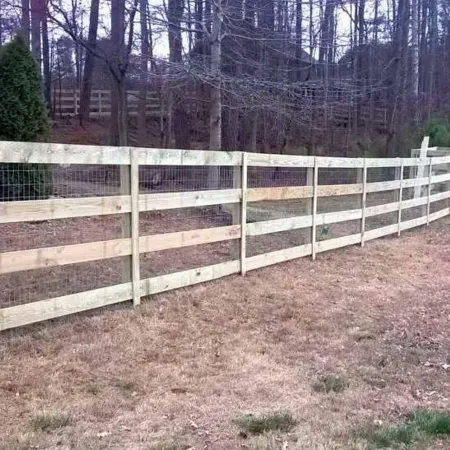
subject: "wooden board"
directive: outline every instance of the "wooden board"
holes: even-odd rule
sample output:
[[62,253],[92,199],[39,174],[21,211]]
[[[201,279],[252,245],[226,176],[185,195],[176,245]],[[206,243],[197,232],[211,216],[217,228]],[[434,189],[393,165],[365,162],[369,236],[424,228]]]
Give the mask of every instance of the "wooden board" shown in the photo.
[[121,284],[107,287],[64,296],[46,300],[38,301],[21,305],[0,309],[0,331],[54,318],[60,317],[88,310],[118,303],[132,299],[132,282]]
[[277,232],[292,230],[311,227],[312,225],[312,214],[307,216],[300,216],[256,222],[247,224],[247,236],[257,236]]
[[362,194],[363,188],[362,182],[357,184],[351,184],[329,185],[324,185],[318,186],[318,197],[335,196],[342,196],[347,195]]
[[366,215],[367,193],[367,166],[366,159],[364,159],[364,166],[360,174],[362,178],[363,189],[362,191],[361,202],[360,206],[362,211],[361,212],[361,221],[360,225],[361,241],[361,247],[365,246],[364,245],[364,241],[366,222]]
[[356,234],[350,235],[337,238],[329,239],[315,243],[316,248],[316,252],[318,253],[335,249],[351,245],[357,244],[361,242],[361,232]]
[[[112,258],[130,256],[132,252],[132,241],[130,237],[112,240],[43,248],[0,253],[0,274],[72,264]],[[239,239],[241,234],[241,225],[229,226],[153,235],[139,237],[138,247],[141,254],[169,249],[219,242],[224,240]]]
[[371,183],[367,183],[367,193],[372,193],[399,189],[401,184],[401,180],[393,180],[391,181],[377,182]]
[[[427,152],[429,144],[429,136],[425,136],[423,139],[421,146],[420,153],[420,158],[423,159],[427,156]],[[424,169],[425,169],[424,165],[419,165],[417,170],[417,174],[416,179],[420,179],[424,178]],[[419,184],[415,184],[414,194],[414,198],[417,198],[421,196],[421,192],[422,190]]]
[[136,152],[132,151],[131,156],[131,223],[131,272],[133,288],[133,304],[136,308],[140,303],[140,249],[139,226],[139,167]]
[[248,163],[249,166],[258,166],[265,167],[269,166],[274,167],[291,167],[295,168],[310,167],[314,167],[314,157],[309,156],[293,155],[276,155],[272,154],[252,153],[247,153]]
[[[29,201],[0,202],[0,223],[6,223],[30,221],[38,221],[56,219],[128,213],[132,212],[130,196],[96,197],[40,200]],[[140,212],[190,207],[198,207],[219,204],[238,203],[241,197],[241,188],[215,191],[200,191],[154,194],[140,194],[139,199],[139,208]]]
[[247,189],[248,202],[269,201],[273,201],[294,199],[307,198],[312,197],[312,187],[308,186],[302,187],[283,187],[261,188],[251,188]]
[[[48,143],[37,143],[2,141],[0,145],[0,161],[8,163],[37,163],[60,164],[89,164],[130,165],[130,147],[120,147]],[[199,165],[240,166],[242,159],[242,152],[235,152],[165,149],[136,148],[140,165],[169,165],[192,166]],[[248,153],[249,165],[257,166],[314,167],[314,157],[295,155],[279,155]],[[367,167],[391,167],[400,166],[402,161],[405,166],[422,166],[429,163],[429,158],[409,158],[377,159],[366,158]],[[322,168],[363,168],[364,163],[362,158],[317,157],[318,166]],[[432,163],[435,164],[450,163],[450,156],[437,156],[440,160]],[[101,113],[92,113],[98,115],[110,115],[105,111]]]
[[216,279],[240,272],[240,260],[236,260],[184,271],[150,278],[141,281],[142,291],[142,295],[149,295],[167,291],[184,287]]
[[184,192],[172,193],[148,194],[140,195],[139,200],[139,208],[141,212],[182,208],[206,206],[219,204],[238,203],[241,199],[242,193],[241,189],[223,189],[225,190]]
[[242,185],[241,214],[241,230],[240,238],[241,236],[240,245],[240,261],[241,275],[245,275],[246,271],[246,240],[247,232],[246,234],[247,224],[247,205],[248,201],[247,197],[248,171],[248,158],[246,153],[243,153],[242,158],[242,174],[241,181]]
[[318,167],[321,168],[363,168],[364,163],[362,158],[356,158],[334,157],[316,157]]
[[98,260],[131,255],[131,240],[126,238],[112,240],[69,245],[17,251],[12,252],[0,253],[0,274],[57,266]]
[[311,255],[313,260],[317,259],[316,258],[316,246],[315,244],[317,236],[316,237],[317,225],[317,210],[319,190],[318,182],[319,178],[319,167],[317,158],[315,158],[315,162],[313,176],[313,189],[312,212],[312,216],[311,239]]
[[61,144],[17,142],[0,141],[0,161],[6,163],[36,163],[59,164],[67,165],[70,164],[83,164],[130,165],[130,151],[129,147],[115,147],[87,145]]
[[446,215],[450,215],[450,207],[447,207],[440,210],[430,214],[429,221],[431,222],[442,218],[448,216]]
[[98,197],[58,199],[27,201],[0,202],[0,223],[6,223],[32,221],[40,221],[56,219],[82,217],[89,216],[128,213],[131,211],[130,200],[130,196],[113,196],[109,197]]
[[239,239],[241,236],[241,225],[232,225],[229,226],[201,229],[187,231],[159,234],[140,237],[140,241],[139,245],[141,253],[145,253],[171,249],[219,242],[221,241]]
[[307,244],[298,246],[254,256],[246,258],[246,270],[252,270],[283,262],[294,259],[306,256],[311,254],[311,244]]
[[365,241],[367,241],[371,240],[391,234],[398,233],[399,228],[397,223],[390,225],[376,229],[367,231],[365,233]]
[[242,152],[233,152],[202,150],[188,150],[144,148],[135,148],[132,150],[138,152],[139,165],[160,165],[169,166],[173,165],[180,166],[240,166],[242,163]]

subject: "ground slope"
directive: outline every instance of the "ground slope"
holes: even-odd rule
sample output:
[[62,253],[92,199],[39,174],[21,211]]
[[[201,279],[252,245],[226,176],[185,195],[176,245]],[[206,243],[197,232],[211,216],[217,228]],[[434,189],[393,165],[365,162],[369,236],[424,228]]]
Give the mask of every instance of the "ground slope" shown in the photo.
[[[239,449],[311,449],[364,448],[365,442],[352,434],[368,424],[400,421],[403,415],[416,408],[449,409],[450,385],[450,249],[449,219],[397,237],[368,243],[364,249],[355,247],[320,255],[315,263],[308,258],[162,295],[147,300],[137,313],[124,306],[0,334],[0,449],[45,448],[102,449]],[[260,437],[243,436],[232,420],[240,414],[277,411],[290,411],[298,423],[292,431]],[[349,384],[341,394],[316,392],[313,386],[321,376],[339,376]],[[434,448],[450,448],[449,442],[436,442]]]

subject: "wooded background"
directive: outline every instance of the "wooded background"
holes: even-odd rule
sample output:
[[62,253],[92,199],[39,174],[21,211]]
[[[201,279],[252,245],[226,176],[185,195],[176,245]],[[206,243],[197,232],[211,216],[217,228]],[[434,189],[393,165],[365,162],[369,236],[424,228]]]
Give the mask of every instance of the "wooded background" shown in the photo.
[[[91,89],[111,89],[110,145],[129,145],[129,130],[133,128],[140,146],[259,151],[272,153],[319,154],[354,156],[399,156],[417,144],[414,137],[421,135],[426,121],[448,115],[450,107],[450,0],[306,0],[116,0],[0,0],[0,46],[18,32],[27,40],[42,72],[47,106],[52,109],[52,95],[59,89],[80,89],[80,124],[88,126]],[[138,89],[140,111],[133,123],[127,116],[127,89]],[[159,92],[160,117],[145,117],[147,92]]]

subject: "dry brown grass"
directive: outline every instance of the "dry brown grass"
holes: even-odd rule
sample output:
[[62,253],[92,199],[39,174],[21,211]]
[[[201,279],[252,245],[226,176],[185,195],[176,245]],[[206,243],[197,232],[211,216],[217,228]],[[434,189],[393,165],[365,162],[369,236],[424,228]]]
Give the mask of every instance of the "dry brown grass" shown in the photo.
[[[371,242],[363,250],[356,247],[321,255],[315,263],[306,258],[263,270],[157,296],[145,302],[139,312],[123,307],[78,316],[0,334],[0,449],[187,449],[363,449],[365,442],[352,437],[355,429],[374,422],[394,423],[416,408],[449,409],[450,386],[449,350],[450,290],[450,263],[449,218],[439,223],[395,238]],[[288,411],[298,424],[291,431],[243,438],[233,420],[243,414],[265,415],[276,411]],[[33,418],[45,411],[58,411],[71,418],[65,427],[42,431],[33,427]],[[345,377],[349,386],[338,395],[314,391],[312,384],[324,374]],[[447,441],[435,443],[435,449],[450,448]]]

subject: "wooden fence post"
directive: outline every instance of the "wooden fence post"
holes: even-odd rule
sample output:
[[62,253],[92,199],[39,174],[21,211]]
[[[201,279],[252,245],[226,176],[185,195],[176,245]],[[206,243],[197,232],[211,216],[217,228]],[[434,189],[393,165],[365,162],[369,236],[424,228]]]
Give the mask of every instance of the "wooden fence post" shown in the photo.
[[432,164],[433,166],[432,158],[430,158],[428,177],[427,196],[427,213],[426,211],[427,219],[427,225],[429,225],[430,221],[431,192],[432,180]]
[[[425,159],[427,156],[429,141],[429,136],[425,136],[422,142],[420,152],[420,156],[419,156],[421,160]],[[425,168],[424,164],[419,164],[416,178],[419,179],[424,177],[424,168]],[[421,197],[422,187],[423,186],[415,186],[414,191],[414,198],[417,198]]]
[[102,92],[100,89],[97,93],[98,97],[98,116],[101,117],[102,113]]
[[[129,196],[131,200],[131,165],[120,165],[120,194],[124,196]],[[132,266],[132,256],[124,256],[122,259],[122,282],[125,283],[133,281]],[[131,232],[132,226],[132,213],[121,214],[121,222],[122,238],[132,238]],[[131,155],[131,149],[129,146],[128,148]]]
[[316,258],[316,220],[317,212],[318,190],[318,172],[319,170],[317,157],[314,157],[314,165],[313,188],[313,194],[312,217],[311,243],[312,249],[311,248],[312,255],[312,259],[315,260]]
[[[445,184],[445,190],[446,192],[450,192],[450,181]],[[450,164],[447,164],[447,172],[450,176]],[[450,207],[450,198],[448,198],[447,201],[447,207]]]
[[140,259],[139,236],[139,166],[138,153],[134,149],[130,148],[131,164],[131,228],[132,250],[132,274],[131,272],[133,289],[133,305],[137,307],[140,303],[141,288],[140,283]]
[[[242,164],[243,160],[242,156],[240,165],[231,167],[232,173],[232,177],[233,189],[241,189],[242,192],[243,184],[242,185],[243,178],[243,168]],[[240,203],[236,203],[231,205],[231,213],[232,225],[242,225],[242,198]],[[233,259],[240,259],[241,257],[240,242],[231,243],[232,247]]]
[[361,247],[364,247],[365,224],[366,218],[366,211],[367,189],[367,167],[366,158],[363,159],[362,180],[362,192],[361,207],[362,211],[361,226]]
[[[306,179],[306,186],[310,186],[313,187],[314,181],[314,169],[313,167],[309,167],[305,170],[307,170]],[[306,215],[310,215],[312,214],[313,204],[313,197],[306,199],[306,208],[305,213]]]
[[[394,172],[394,178],[396,181],[400,181],[404,178],[402,166],[398,167],[395,167]],[[400,191],[402,187],[401,185],[398,190],[394,191],[394,201],[399,201],[400,197]]]
[[[404,163],[402,159],[402,164],[401,162],[399,177],[400,181],[400,185],[398,193],[398,203],[399,201],[398,210],[398,228],[397,235],[400,236],[401,234],[402,211],[403,191],[404,168]],[[397,173],[396,175],[396,180],[397,178]]]
[[241,275],[245,275],[246,271],[245,263],[246,259],[246,236],[247,214],[247,184],[248,172],[247,157],[247,153],[243,152],[242,155],[242,161],[241,180],[242,188],[241,211],[241,238],[240,242],[241,246],[240,251]]

